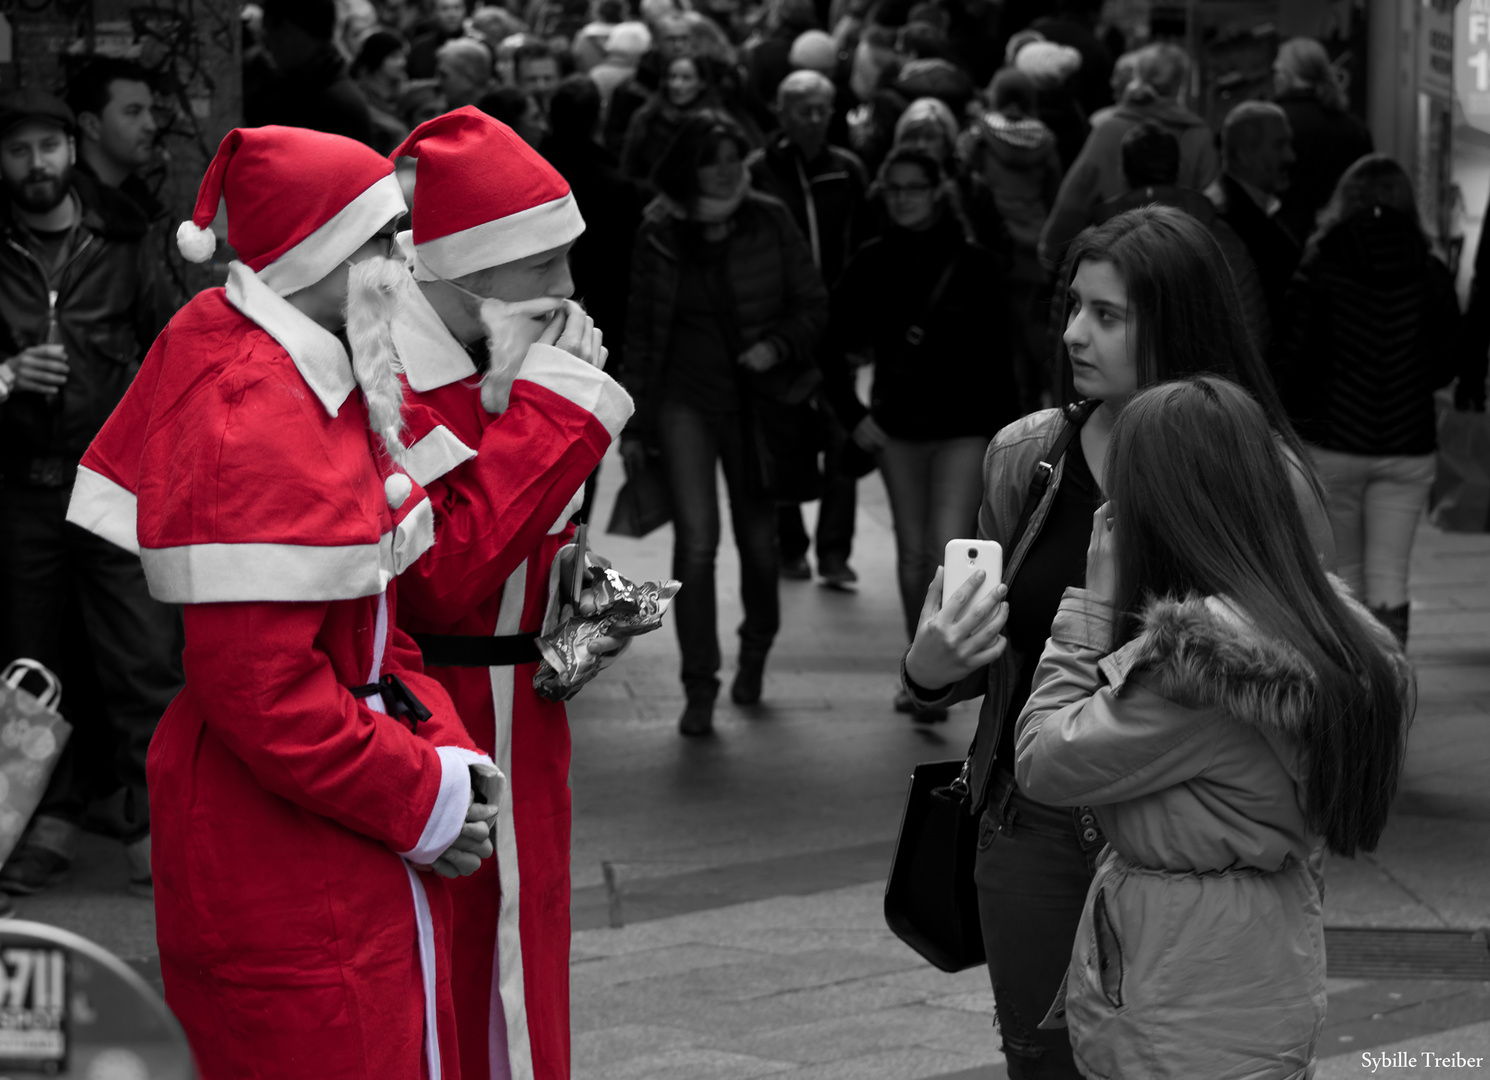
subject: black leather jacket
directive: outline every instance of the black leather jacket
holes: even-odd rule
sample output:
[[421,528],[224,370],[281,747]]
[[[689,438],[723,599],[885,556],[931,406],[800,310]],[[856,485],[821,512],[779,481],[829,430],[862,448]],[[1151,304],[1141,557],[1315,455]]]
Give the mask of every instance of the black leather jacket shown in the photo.
[[8,485],[59,487],[70,485],[82,454],[127,390],[147,349],[172,314],[171,301],[156,254],[147,242],[147,220],[130,199],[76,172],[72,187],[84,211],[68,242],[68,254],[52,281],[32,249],[30,234],[14,220],[9,200],[0,196],[0,358],[10,357],[45,340],[49,318],[49,293],[56,292],[56,316],[70,367],[68,383],[53,401],[38,393],[17,391],[0,408],[0,474]]

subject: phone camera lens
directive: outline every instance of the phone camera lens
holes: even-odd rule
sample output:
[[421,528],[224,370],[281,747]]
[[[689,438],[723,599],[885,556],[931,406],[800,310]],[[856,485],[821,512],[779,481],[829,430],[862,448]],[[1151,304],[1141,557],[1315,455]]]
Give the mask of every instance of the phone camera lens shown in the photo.
[[968,550],[968,556],[970,560],[976,560],[978,557],[978,552],[976,548]]

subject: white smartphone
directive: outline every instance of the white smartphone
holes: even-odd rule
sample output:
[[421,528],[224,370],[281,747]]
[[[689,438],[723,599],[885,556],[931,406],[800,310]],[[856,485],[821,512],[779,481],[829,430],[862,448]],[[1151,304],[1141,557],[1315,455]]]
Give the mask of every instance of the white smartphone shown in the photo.
[[998,542],[989,540],[955,539],[946,544],[944,558],[943,605],[947,603],[954,592],[965,584],[975,570],[984,570],[987,576],[963,610],[969,610],[980,601],[993,593],[1002,580],[1002,549]]

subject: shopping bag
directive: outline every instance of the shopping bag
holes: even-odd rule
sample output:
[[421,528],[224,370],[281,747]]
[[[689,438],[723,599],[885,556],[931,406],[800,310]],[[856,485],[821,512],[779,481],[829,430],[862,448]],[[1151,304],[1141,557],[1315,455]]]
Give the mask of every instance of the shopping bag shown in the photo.
[[974,875],[978,821],[967,813],[966,761],[953,760],[918,764],[913,772],[884,897],[884,913],[887,925],[895,935],[939,969],[953,973],[985,962]]
[[[53,673],[35,660],[17,659],[0,674],[0,865],[10,856],[40,802],[73,728],[57,711],[61,697],[61,685]],[[34,675],[45,687],[38,696],[21,685],[28,675]]]
[[1430,522],[1444,531],[1478,533],[1490,531],[1490,414],[1454,410],[1451,391],[1443,390],[1436,395],[1438,444],[1437,465],[1431,500]]
[[609,534],[635,538],[643,537],[672,520],[672,504],[670,488],[659,460],[650,457],[646,468],[633,475],[629,475],[617,495],[607,530]]

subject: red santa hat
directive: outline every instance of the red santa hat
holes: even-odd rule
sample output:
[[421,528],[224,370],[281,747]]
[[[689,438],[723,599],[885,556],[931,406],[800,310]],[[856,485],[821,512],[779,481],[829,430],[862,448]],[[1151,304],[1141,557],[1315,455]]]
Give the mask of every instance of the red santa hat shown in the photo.
[[415,277],[421,280],[457,278],[476,271],[509,263],[573,241],[583,232],[584,223],[568,184],[560,174],[508,127],[469,105],[422,123],[390,156],[418,159],[412,214]]
[[216,246],[210,227],[222,204],[226,209],[228,240],[241,260],[281,297],[321,280],[406,208],[391,163],[364,145],[347,138],[299,128],[268,126],[234,129],[224,138],[202,181],[192,219],[180,225],[176,240],[183,255],[192,262],[206,262]]

